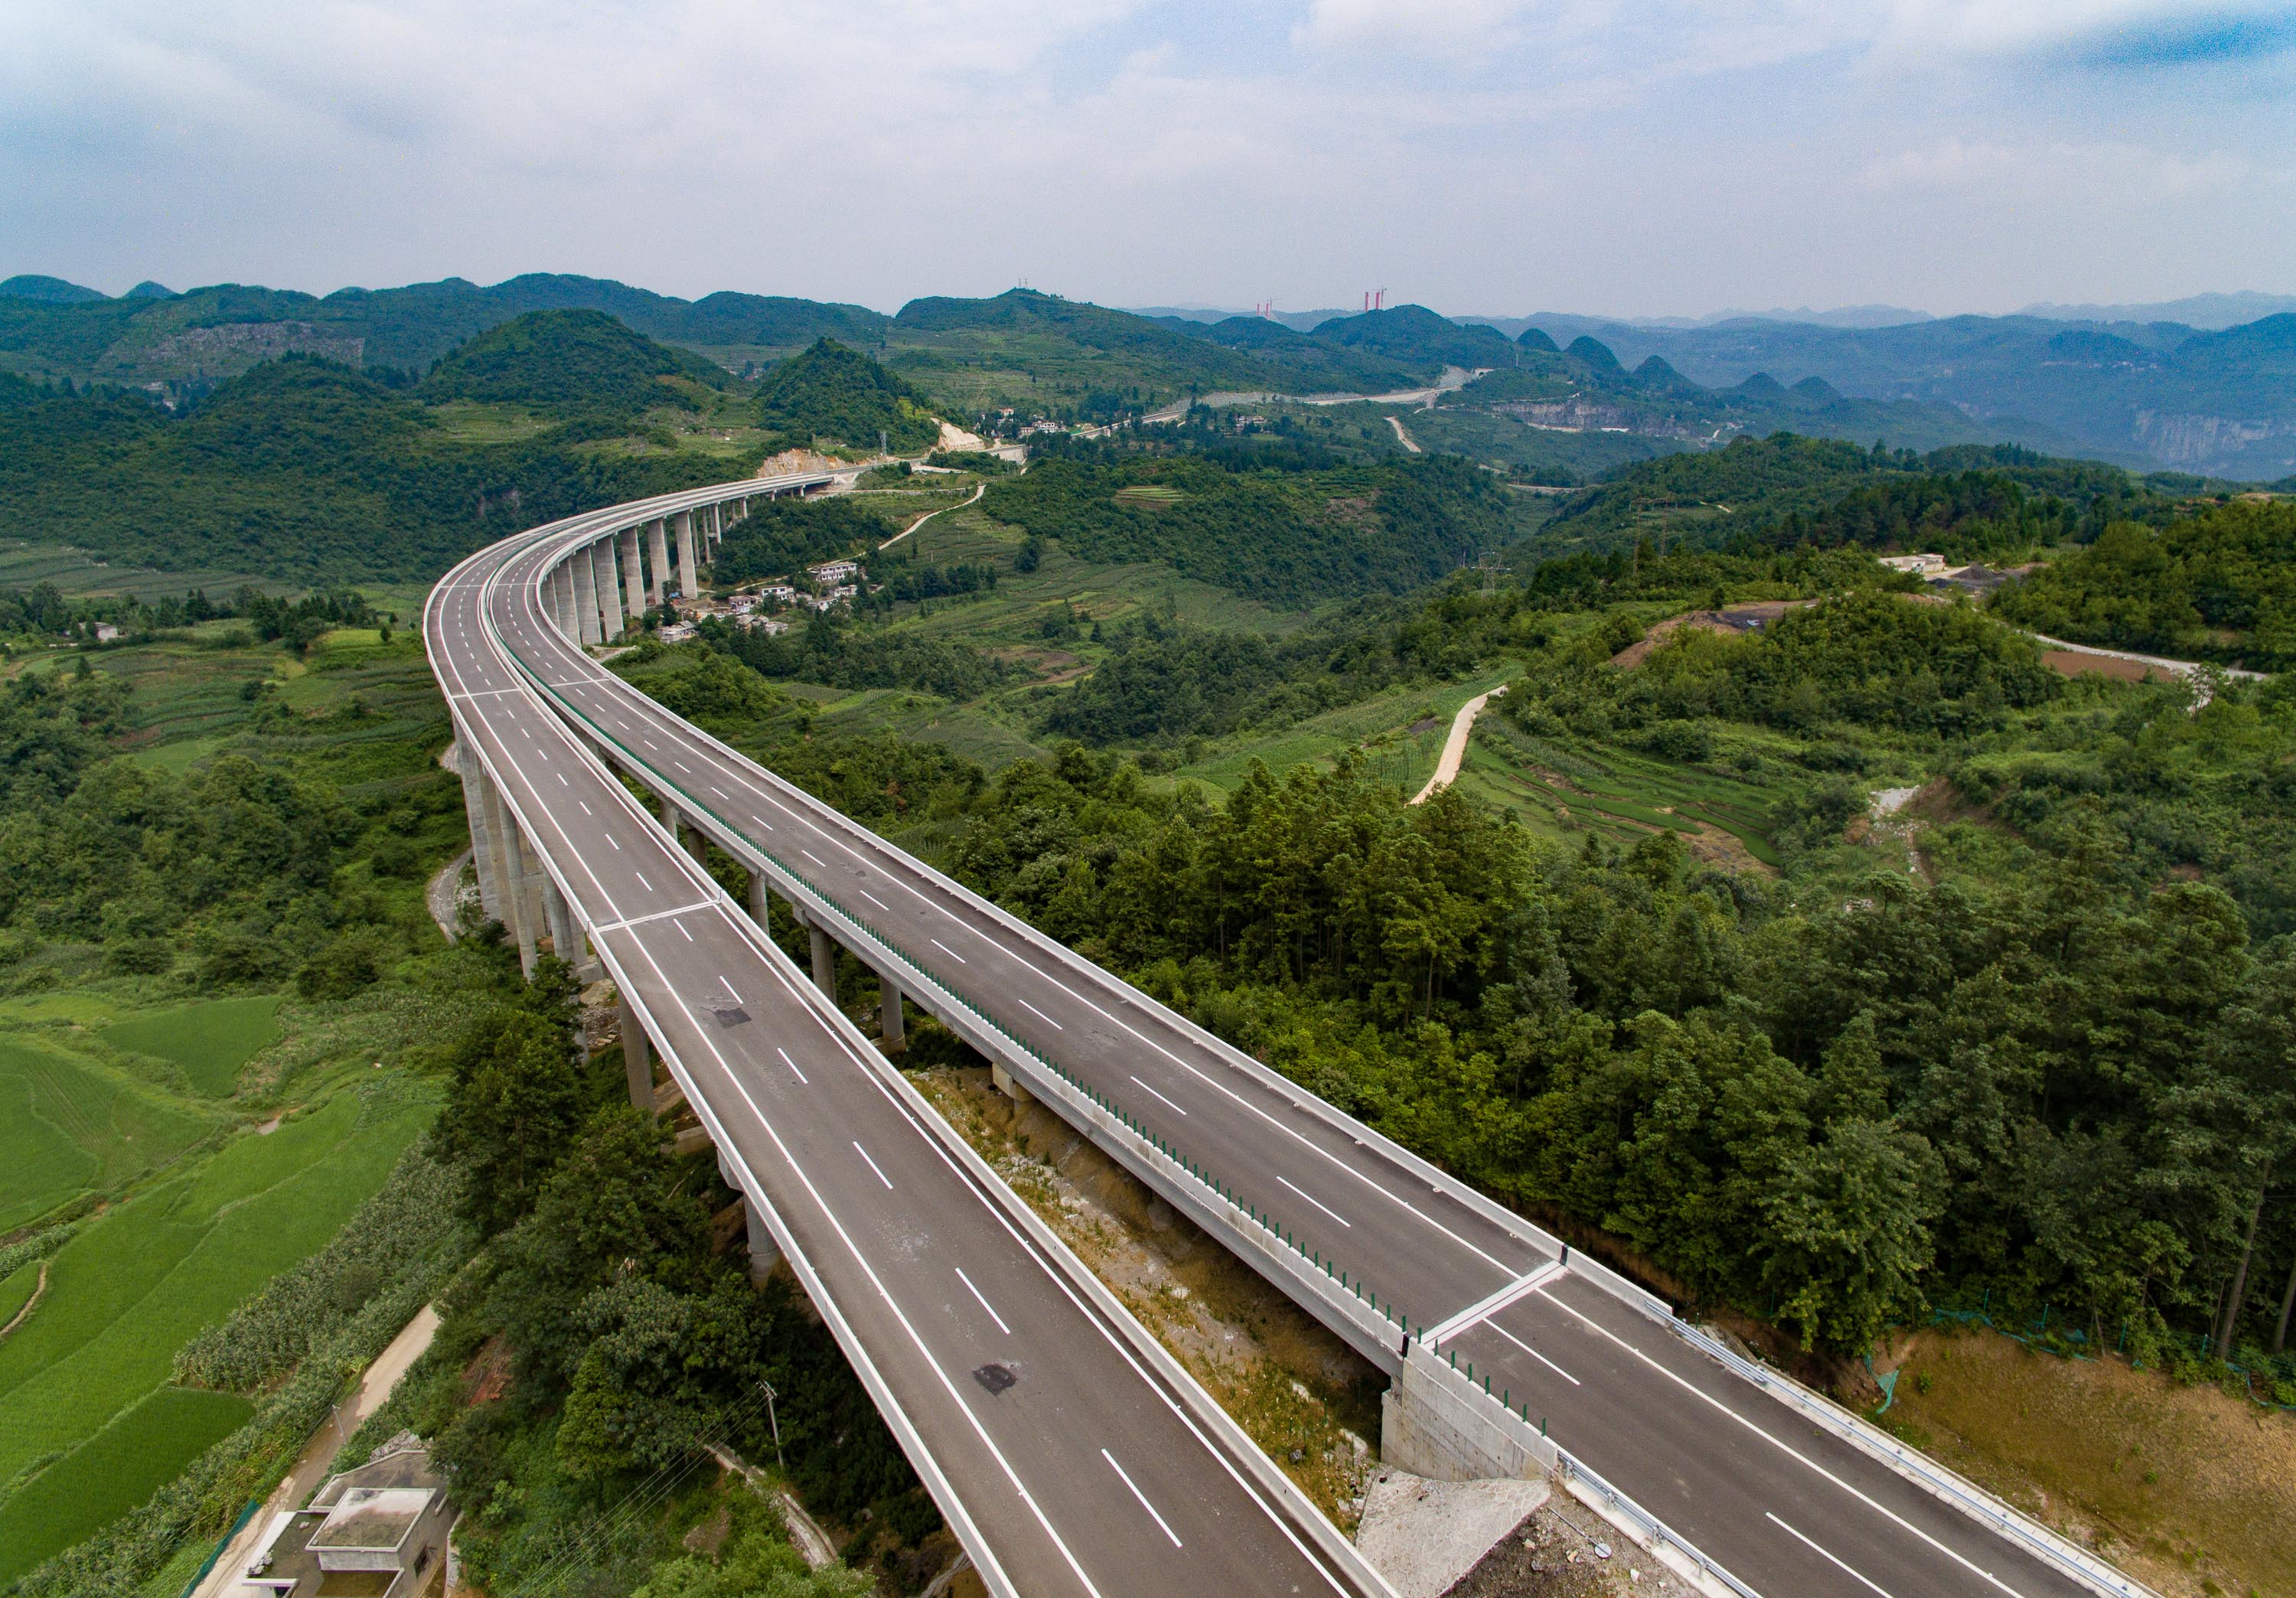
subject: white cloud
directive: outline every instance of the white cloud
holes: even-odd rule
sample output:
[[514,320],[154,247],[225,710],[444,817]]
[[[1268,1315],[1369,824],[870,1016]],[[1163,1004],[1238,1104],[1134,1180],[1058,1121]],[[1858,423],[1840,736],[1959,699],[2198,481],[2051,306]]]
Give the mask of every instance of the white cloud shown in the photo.
[[1861,175],[1865,187],[1880,194],[1906,192],[1962,193],[2022,200],[2040,197],[2108,205],[2119,210],[2223,198],[2290,181],[2287,171],[2262,167],[2243,155],[2216,151],[2192,158],[2124,143],[2052,143],[2023,147],[1950,138],[1872,162]]

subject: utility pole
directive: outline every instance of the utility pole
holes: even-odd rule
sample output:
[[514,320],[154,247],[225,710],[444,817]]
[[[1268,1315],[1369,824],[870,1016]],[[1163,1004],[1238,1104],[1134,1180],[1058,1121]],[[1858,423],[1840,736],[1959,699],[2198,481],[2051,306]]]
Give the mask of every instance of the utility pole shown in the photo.
[[778,1430],[777,1415],[775,1405],[777,1395],[775,1389],[769,1382],[760,1380],[758,1384],[767,1402],[770,1425],[776,1453],[777,1466],[785,1472],[786,1468]]

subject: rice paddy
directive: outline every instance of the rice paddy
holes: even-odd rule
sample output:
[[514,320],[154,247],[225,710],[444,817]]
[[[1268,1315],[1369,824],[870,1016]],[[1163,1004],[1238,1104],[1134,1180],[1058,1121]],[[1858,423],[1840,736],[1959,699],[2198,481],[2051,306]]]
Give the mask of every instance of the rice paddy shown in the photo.
[[117,1048],[162,1059],[177,1065],[198,1091],[213,1098],[231,1095],[242,1066],[281,1035],[275,1016],[281,999],[275,995],[216,1000],[126,1020],[105,1028],[99,1036]]

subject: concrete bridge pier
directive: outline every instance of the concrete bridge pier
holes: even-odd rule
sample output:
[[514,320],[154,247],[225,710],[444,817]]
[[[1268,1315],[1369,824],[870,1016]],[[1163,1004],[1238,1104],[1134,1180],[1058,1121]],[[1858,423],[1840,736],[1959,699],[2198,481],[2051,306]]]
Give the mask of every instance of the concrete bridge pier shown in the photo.
[[642,556],[639,526],[633,525],[621,529],[619,536],[622,582],[627,622],[636,622],[645,607],[644,564]]
[[650,1041],[632,1004],[617,992],[618,1020],[625,1066],[627,1089],[632,1106],[652,1119],[654,1114],[652,1072]]
[[502,919],[517,948],[522,971],[530,979],[537,955],[535,919],[529,907],[523,844],[514,823],[489,787],[488,820],[500,846],[497,852],[503,866],[501,885],[506,913]]
[[594,544],[577,559],[586,559],[591,568],[602,643],[611,643],[622,630],[622,606],[619,591],[612,539],[607,538]]
[[553,952],[557,958],[571,966],[578,963],[580,941],[574,929],[573,916],[554,881],[545,874],[542,881],[545,922],[552,940]]
[[803,906],[792,902],[791,910],[798,923],[808,930],[810,935],[812,976],[816,986],[834,1001],[836,991],[835,943],[826,930],[815,923]]
[[680,596],[691,599],[698,596],[697,553],[694,546],[695,520],[693,511],[681,511],[676,516],[678,563],[677,570]]
[[708,838],[701,829],[688,823],[674,799],[665,793],[660,799],[660,812],[663,824],[699,865],[707,865]]
[[648,524],[649,548],[651,565],[645,589],[647,609],[658,610],[664,601],[669,569],[665,519],[657,518]]
[[900,989],[891,978],[880,974],[881,1001],[880,1006],[881,1038],[885,1052],[895,1055],[906,1051],[904,1001]]
[[495,843],[486,820],[483,792],[486,777],[469,745],[457,728],[454,759],[465,799],[466,819],[472,847],[472,860],[480,888],[483,913],[490,919],[499,919],[501,899],[495,875]]
[[594,565],[586,552],[578,552],[568,559],[565,566],[573,594],[575,606],[576,642],[586,646],[601,643],[598,599],[594,585]]

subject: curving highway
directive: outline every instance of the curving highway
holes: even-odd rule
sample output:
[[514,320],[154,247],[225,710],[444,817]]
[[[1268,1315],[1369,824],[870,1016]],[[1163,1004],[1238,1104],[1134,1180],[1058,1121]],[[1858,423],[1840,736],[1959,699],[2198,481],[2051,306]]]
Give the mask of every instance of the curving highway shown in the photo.
[[[554,524],[473,555],[436,586],[423,617],[429,655],[451,706],[490,887],[530,950],[537,922],[555,928],[561,952],[594,949],[707,1127],[721,1164],[819,1308],[990,1588],[1000,1594],[1166,1594],[1178,1590],[1381,1595],[1387,1586],[761,932],[548,708],[512,661],[541,635],[541,588],[567,541],[620,529],[630,509]],[[670,516],[728,493],[721,489],[634,506]],[[767,479],[746,488],[765,494],[810,479]],[[591,603],[604,582],[591,565]]]
[[[972,1530],[1029,1569],[1022,1591],[1059,1591],[1067,1525],[1148,1527],[1118,1559],[1195,1557],[1168,1508],[1210,1482],[1253,1507],[1203,1503],[1196,1511],[1243,1539],[1215,1546],[1221,1591],[1284,1591],[1286,1556],[1326,1583],[1357,1579],[1243,1464],[1140,1347],[1138,1330],[1075,1286],[1073,1263],[1018,1221],[947,1220],[1011,1209],[854,1030],[702,876],[686,851],[705,836],[751,870],[755,904],[769,888],[814,926],[817,982],[842,944],[886,979],[888,1036],[897,1036],[901,992],[990,1053],[1008,1086],[1035,1091],[1399,1380],[1390,1412],[1390,1453],[1510,1471],[1559,1446],[1573,1488],[1626,1525],[1662,1522],[1669,1559],[1715,1594],[2044,1596],[2144,1590],[1849,1417],[1696,1336],[1659,1303],[663,709],[600,667],[581,646],[613,634],[602,547],[639,548],[636,526],[693,504],[774,490],[748,483],[578,518],[479,555],[443,583],[426,619],[441,676],[494,783],[510,797],[603,962],[635,996],[718,1143],[763,1190],[816,1296],[891,1416],[933,1417],[900,1434],[947,1506],[953,1481],[1014,1468],[977,1430],[1051,1372],[1038,1364],[1000,1398],[969,1390],[966,1364],[1024,1335],[1095,1400],[1046,1400],[1029,1446],[1057,1461],[1031,1505],[1097,1487],[1079,1521],[1042,1507]],[[883,1274],[916,1266],[914,1319],[939,1341],[885,1320]],[[591,750],[659,796],[686,847],[642,813]],[[993,1234],[986,1281],[943,1267]],[[693,583],[692,536],[671,571],[657,535],[654,570]],[[712,1019],[730,998],[749,1020]],[[1096,1471],[1093,1447],[1122,1438]]]

